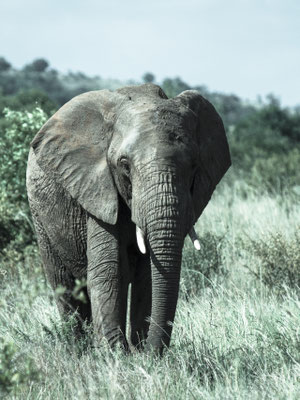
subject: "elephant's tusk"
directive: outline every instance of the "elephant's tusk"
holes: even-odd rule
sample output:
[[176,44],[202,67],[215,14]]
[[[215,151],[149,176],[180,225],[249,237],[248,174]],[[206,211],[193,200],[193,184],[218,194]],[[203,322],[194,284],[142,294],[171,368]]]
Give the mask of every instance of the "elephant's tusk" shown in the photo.
[[136,225],[136,230],[137,242],[139,249],[140,250],[142,254],[146,254],[146,250],[145,239],[143,231],[137,226]]
[[192,241],[195,248],[195,249],[199,251],[201,249],[201,245],[200,244],[199,239],[195,231],[194,227],[192,227],[189,233],[189,235]]

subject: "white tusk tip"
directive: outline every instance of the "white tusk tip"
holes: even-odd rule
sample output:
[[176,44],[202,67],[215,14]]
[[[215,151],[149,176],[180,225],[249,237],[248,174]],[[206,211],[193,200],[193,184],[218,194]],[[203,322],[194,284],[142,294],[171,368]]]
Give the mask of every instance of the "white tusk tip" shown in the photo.
[[142,254],[146,254],[146,248],[144,234],[142,230],[137,226],[136,229],[137,242],[138,246],[139,249]]
[[138,244],[139,249],[142,254],[146,254],[146,249],[144,245],[145,244],[139,243]]
[[197,235],[195,231],[194,227],[192,227],[189,233],[189,235],[191,239],[191,241],[192,241],[195,248],[195,249],[199,251],[201,248],[201,246]]
[[196,241],[195,239],[193,243],[195,248],[195,249],[199,251],[201,248],[201,247],[200,243],[198,239],[196,239]]

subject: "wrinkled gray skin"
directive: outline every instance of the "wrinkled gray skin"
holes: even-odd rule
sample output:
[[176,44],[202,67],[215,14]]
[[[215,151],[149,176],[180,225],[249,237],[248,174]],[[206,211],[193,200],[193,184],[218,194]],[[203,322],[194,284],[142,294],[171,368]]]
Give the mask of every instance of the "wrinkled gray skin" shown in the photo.
[[[184,239],[199,217],[209,200],[217,184],[230,166],[230,156],[222,121],[212,105],[195,91],[186,91],[169,100],[160,87],[152,84],[127,87],[112,92],[107,90],[89,92],[76,97],[62,107],[41,129],[33,140],[28,162],[27,179],[28,195],[41,255],[47,276],[53,288],[62,285],[68,289],[56,302],[63,317],[77,310],[78,330],[84,320],[92,321],[98,338],[105,337],[112,346],[118,342],[127,349],[128,344],[125,334],[128,284],[132,283],[130,320],[131,332],[130,340],[133,346],[151,348],[159,352],[169,344],[178,296],[182,251]],[[87,279],[87,304],[78,301],[71,295],[75,279]],[[147,250],[143,255],[137,247],[136,225],[144,232]]]

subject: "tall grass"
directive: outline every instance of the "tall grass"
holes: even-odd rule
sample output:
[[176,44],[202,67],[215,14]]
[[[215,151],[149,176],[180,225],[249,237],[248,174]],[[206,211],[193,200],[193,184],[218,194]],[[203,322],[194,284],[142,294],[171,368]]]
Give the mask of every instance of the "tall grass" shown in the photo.
[[[166,351],[162,359],[149,354],[135,353],[126,356],[119,351],[112,352],[105,347],[94,347],[90,341],[75,343],[72,333],[72,320],[65,324],[60,321],[52,293],[41,270],[38,254],[34,248],[28,248],[22,260],[18,260],[15,253],[7,254],[0,267],[0,388],[2,396],[13,399],[230,399],[300,399],[300,311],[299,288],[295,285],[291,288],[286,280],[282,286],[276,279],[268,286],[264,278],[266,259],[252,249],[260,245],[275,260],[273,268],[280,268],[284,272],[282,253],[287,248],[297,264],[296,247],[291,245],[296,240],[300,219],[297,194],[279,195],[258,195],[241,181],[236,181],[234,185],[221,184],[196,227],[203,248],[196,254],[188,240],[185,244],[179,301],[170,350]],[[273,235],[281,235],[281,251],[269,249]],[[295,264],[294,279],[299,279],[299,265]],[[87,328],[87,338],[92,335]]]

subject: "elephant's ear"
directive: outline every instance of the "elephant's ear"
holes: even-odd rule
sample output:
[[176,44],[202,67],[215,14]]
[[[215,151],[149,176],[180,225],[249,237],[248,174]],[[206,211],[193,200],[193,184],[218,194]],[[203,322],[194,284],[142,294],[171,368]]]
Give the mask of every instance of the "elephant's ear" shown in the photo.
[[198,146],[198,163],[193,183],[191,190],[193,199],[195,215],[195,222],[200,216],[211,197],[216,186],[229,168],[231,164],[230,154],[224,127],[221,118],[211,103],[205,100],[197,91],[189,90],[182,93],[177,97],[183,104],[187,108],[193,112],[191,118],[193,121],[191,129]]
[[91,214],[107,223],[116,224],[118,209],[118,194],[106,158],[107,151],[112,133],[115,103],[112,92],[103,90],[85,93],[74,98],[58,110],[45,124],[37,134],[31,143],[39,165],[45,173],[50,175],[68,191],[71,196],[75,199]]

